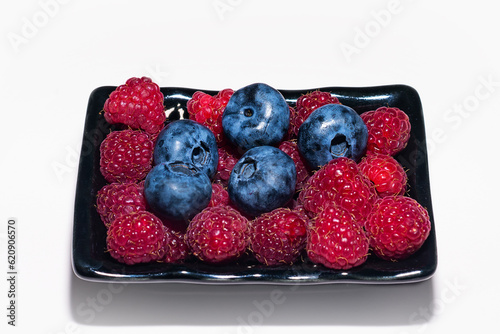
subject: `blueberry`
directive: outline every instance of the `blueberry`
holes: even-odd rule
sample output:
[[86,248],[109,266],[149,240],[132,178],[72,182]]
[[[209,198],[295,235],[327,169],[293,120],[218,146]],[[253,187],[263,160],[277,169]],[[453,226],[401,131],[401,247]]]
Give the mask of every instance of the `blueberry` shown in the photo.
[[256,83],[244,87],[234,92],[229,101],[222,116],[222,125],[224,133],[231,143],[243,150],[247,150],[253,147],[267,145],[275,146],[280,142],[288,131],[290,114],[288,105],[281,93],[275,89],[266,84],[260,83]]
[[365,152],[367,143],[368,133],[366,125],[356,111],[347,106],[338,104],[329,104],[321,107],[312,112],[299,129],[297,142],[299,151],[306,161],[311,169],[317,169],[326,164],[332,159],[340,157],[347,157],[357,161],[362,157]]
[[154,164],[157,165],[164,162],[183,164],[191,164],[198,169],[206,173],[211,179],[215,174],[217,169],[218,159],[218,152],[216,140],[214,134],[206,127],[192,120],[183,119],[175,121],[167,125],[159,134],[154,149]]
[[212,191],[211,182],[207,175],[196,168],[192,165],[179,163],[169,163],[165,162],[154,166],[145,179],[144,190],[144,195],[147,203],[152,212],[167,223],[173,224],[172,228],[179,230],[187,228],[187,221],[192,218],[207,206],[211,198]]
[[228,185],[228,191],[230,199],[241,211],[251,216],[257,216],[265,212],[271,211],[286,204],[294,195],[296,180],[296,169],[292,158],[282,151],[275,147],[267,146],[261,146],[250,149],[246,152],[235,165],[231,173]]

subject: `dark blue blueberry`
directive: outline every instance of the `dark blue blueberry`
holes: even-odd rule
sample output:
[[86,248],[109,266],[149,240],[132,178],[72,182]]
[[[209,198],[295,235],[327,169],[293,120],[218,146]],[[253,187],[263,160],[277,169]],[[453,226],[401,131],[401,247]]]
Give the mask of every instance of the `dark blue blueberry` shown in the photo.
[[206,127],[192,120],[183,119],[175,121],[169,124],[162,130],[158,136],[154,150],[154,164],[156,165],[164,162],[184,164],[191,164],[200,170],[204,172],[211,178],[215,175],[218,163],[218,153],[216,139],[212,132]]
[[251,216],[256,216],[282,206],[286,204],[293,196],[295,191],[296,177],[296,169],[292,158],[282,151],[275,147],[267,146],[261,146],[250,149],[246,152],[235,165],[231,173],[228,185],[228,191],[231,201],[242,211]]
[[289,107],[281,93],[275,89],[266,84],[260,83],[256,83],[244,87],[234,92],[229,101],[222,116],[222,125],[224,133],[231,143],[243,150],[247,150],[256,146],[271,145],[277,145],[283,138],[288,131],[290,115]]
[[149,208],[154,213],[166,223],[173,224],[172,228],[178,230],[186,228],[189,220],[206,207],[210,201],[212,192],[211,181],[205,173],[201,172],[192,165],[177,163],[161,163],[158,165],[154,166],[145,179],[144,190],[145,198]]
[[321,107],[312,112],[299,129],[297,142],[299,151],[309,165],[310,169],[317,169],[326,164],[331,160],[340,157],[347,157],[357,161],[362,157],[365,152],[367,143],[368,135],[367,127],[357,112],[348,106],[337,104],[329,104]]

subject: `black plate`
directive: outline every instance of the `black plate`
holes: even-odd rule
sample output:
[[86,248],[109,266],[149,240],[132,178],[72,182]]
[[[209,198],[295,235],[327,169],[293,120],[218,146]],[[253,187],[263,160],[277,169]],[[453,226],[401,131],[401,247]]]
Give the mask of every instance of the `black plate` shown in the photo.
[[[322,91],[327,91],[338,98],[342,104],[352,107],[359,113],[375,109],[381,106],[399,107],[409,115],[412,127],[410,140],[406,148],[395,157],[406,168],[409,180],[409,196],[415,199],[429,211],[432,227],[429,237],[419,251],[406,260],[395,262],[380,260],[372,254],[363,265],[346,271],[332,270],[312,263],[306,258],[295,265],[271,268],[261,265],[249,256],[244,257],[232,265],[214,266],[194,260],[181,265],[154,263],[126,266],[115,261],[106,251],[106,230],[95,208],[96,194],[106,183],[99,170],[99,145],[108,133],[115,129],[105,121],[102,110],[105,100],[116,87],[111,86],[99,87],[92,92],[89,99],[83,138],[76,190],[72,252],[73,268],[76,275],[84,280],[99,281],[175,282],[210,283],[254,283],[293,284],[346,283],[405,283],[421,281],[430,278],[437,268],[437,248],[429,182],[425,129],[421,102],[418,94],[413,88],[403,85],[352,88],[342,87],[317,88]],[[186,118],[186,104],[196,90],[195,88],[161,88],[165,98],[165,106],[170,119]],[[289,104],[294,105],[299,96],[316,89],[309,90],[280,90]],[[204,91],[209,94],[216,94],[216,91]]]

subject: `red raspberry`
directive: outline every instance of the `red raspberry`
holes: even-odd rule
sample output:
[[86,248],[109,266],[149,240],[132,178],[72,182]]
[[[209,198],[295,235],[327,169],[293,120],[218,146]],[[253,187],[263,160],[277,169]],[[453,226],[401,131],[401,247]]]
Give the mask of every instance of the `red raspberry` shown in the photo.
[[234,166],[238,161],[237,157],[228,146],[218,147],[218,162],[217,171],[214,179],[219,182],[225,186],[227,186],[230,176],[230,174]]
[[385,107],[381,107],[373,111],[369,111],[361,114],[361,117],[367,126],[368,134],[367,151],[389,155],[394,155],[406,147],[408,141],[410,136],[411,126],[408,115],[398,108]]
[[358,224],[353,216],[346,210],[330,202],[314,221],[312,227],[308,230],[307,249],[307,255],[312,262],[322,264],[328,268],[342,270],[346,270],[363,264],[367,259],[369,247],[369,242],[362,227]]
[[116,218],[110,225],[107,232],[107,247],[110,254],[113,258],[122,263],[129,265],[140,263],[144,263],[161,260],[165,253],[165,237],[164,226],[160,219],[155,216],[151,213],[146,211],[139,211]]
[[112,183],[106,185],[98,191],[97,195],[96,208],[104,224],[108,227],[114,219],[123,215],[146,210],[146,203],[144,195],[144,182],[139,183]]
[[265,213],[254,219],[250,225],[250,247],[259,262],[269,266],[273,266],[281,264],[291,264],[297,260],[306,243],[308,219],[304,212],[295,211],[285,208],[278,208],[268,213]]
[[421,206],[417,201],[412,198],[403,196],[387,196],[376,201],[372,211],[368,217],[365,224],[365,228],[370,239],[370,245],[377,256],[386,260],[397,260],[407,258],[419,249],[427,238],[430,232],[431,226],[429,215],[426,209]]
[[340,104],[339,100],[328,92],[323,92],[318,90],[303,95],[297,99],[294,118],[291,123],[291,126],[295,135],[297,135],[299,129],[302,124],[309,116],[313,111],[322,106],[328,104]]
[[247,219],[236,210],[229,206],[218,206],[214,207],[208,207],[196,215],[191,221],[187,229],[186,240],[193,254],[201,260],[210,263],[226,263],[235,260],[244,253],[248,245],[249,239],[249,224]]
[[294,141],[284,141],[279,145],[279,149],[289,155],[293,160],[295,164],[297,177],[296,186],[296,190],[301,190],[307,180],[311,175],[306,166],[305,162],[302,158],[299,152],[297,143]]
[[167,263],[181,263],[185,261],[189,257],[190,253],[189,247],[185,240],[185,233],[177,231],[171,229],[164,225],[165,237],[165,253],[163,261]]
[[289,105],[290,117],[290,119],[289,128],[287,133],[283,139],[283,141],[287,141],[289,140],[296,139],[298,131],[298,129],[295,129],[295,126],[294,121],[296,117],[296,112],[295,108]]
[[101,144],[100,149],[100,171],[108,182],[133,182],[143,180],[152,167],[154,145],[148,134],[138,130],[123,130],[121,131],[114,131],[108,134]]
[[187,103],[187,110],[191,119],[208,127],[214,134],[218,143],[223,142],[222,115],[225,108],[230,98],[234,92],[232,89],[224,89],[214,96],[211,96],[201,91],[195,92],[192,97]]
[[104,105],[104,118],[111,124],[117,123],[126,125],[134,129],[141,129],[149,133],[158,133],[163,127],[166,117],[164,109],[164,96],[160,90],[159,86],[151,81],[151,79],[146,77],[138,78],[133,77],[127,80],[125,84],[117,87],[109,96]]
[[407,182],[407,175],[400,163],[391,156],[382,154],[370,153],[362,159],[358,165],[361,172],[370,179],[379,195],[379,196],[383,197],[391,195],[402,195],[405,193]]
[[209,207],[220,206],[220,205],[224,206],[229,205],[229,196],[227,191],[224,187],[224,186],[219,183],[214,182],[216,183],[212,183],[212,194],[211,199],[208,205]]
[[370,182],[359,170],[356,163],[351,159],[345,157],[341,157],[332,160],[327,164],[323,166],[311,176],[301,192],[299,196],[299,201],[304,207],[310,217],[313,217],[323,210],[328,202],[333,202],[342,207],[352,214],[361,225],[370,212],[373,204],[377,197],[376,193]]

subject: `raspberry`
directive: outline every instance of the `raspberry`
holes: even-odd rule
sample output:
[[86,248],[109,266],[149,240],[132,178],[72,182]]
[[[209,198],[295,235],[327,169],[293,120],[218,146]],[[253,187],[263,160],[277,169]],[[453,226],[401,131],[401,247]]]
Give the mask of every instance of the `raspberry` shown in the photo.
[[99,190],[97,194],[96,209],[106,227],[108,227],[114,219],[123,215],[146,210],[146,202],[144,196],[144,182],[139,183],[114,183],[108,184]]
[[310,217],[314,217],[325,207],[328,202],[333,202],[342,207],[352,214],[361,225],[370,212],[373,204],[377,197],[375,190],[368,179],[360,172],[356,164],[352,159],[341,157],[332,160],[321,168],[310,177],[299,196],[299,201],[304,207]]
[[290,122],[288,131],[284,138],[283,137],[283,141],[286,141],[291,140],[297,137],[298,129],[299,128],[295,129],[295,126],[294,121],[296,117],[296,112],[295,108],[289,105],[290,118]]
[[293,264],[300,255],[301,251],[305,248],[307,233],[308,218],[303,212],[295,211],[285,208],[278,208],[270,212],[265,213],[254,219],[250,225],[250,247],[259,262],[269,266],[273,266],[281,264]]
[[220,205],[224,206],[229,205],[229,196],[227,191],[224,187],[224,186],[219,183],[214,182],[216,183],[212,183],[212,194],[211,199],[208,205],[209,207],[220,206]]
[[307,249],[307,255],[312,262],[322,264],[328,268],[340,270],[346,270],[363,264],[367,259],[369,247],[369,241],[362,228],[348,211],[338,206],[333,203],[329,203],[314,221],[312,227],[308,230]]
[[189,118],[208,127],[214,134],[218,143],[223,143],[222,114],[230,98],[234,92],[232,89],[224,89],[214,96],[211,96],[201,91],[195,92],[192,97],[187,103],[187,110],[189,114]]
[[303,95],[297,99],[294,117],[291,123],[291,127],[293,128],[293,132],[297,135],[299,129],[302,124],[309,116],[313,111],[322,106],[328,104],[340,104],[339,99],[327,92],[323,92],[318,90]]
[[133,129],[141,129],[149,133],[158,133],[163,127],[166,117],[163,104],[164,100],[164,96],[160,90],[159,86],[146,77],[138,78],[133,77],[127,80],[125,84],[119,86],[113,91],[105,102],[104,107],[104,118],[111,124],[123,124],[128,126]]
[[108,250],[111,256],[118,261],[130,265],[140,263],[144,263],[161,260],[165,253],[165,237],[164,226],[160,219],[155,216],[151,213],[146,211],[139,211],[133,213],[121,216],[112,221],[108,229],[106,242]]
[[380,197],[383,197],[391,195],[402,195],[405,193],[407,182],[407,176],[401,164],[391,156],[374,153],[370,153],[362,159],[358,165],[358,167],[362,173],[370,179]]
[[226,206],[207,207],[195,216],[191,221],[188,227],[186,236],[188,244],[193,254],[201,260],[210,263],[226,263],[235,260],[243,254],[248,246],[249,238],[249,225],[248,220],[232,207]]
[[185,233],[177,231],[171,229],[164,225],[165,237],[165,254],[162,260],[167,263],[182,263],[187,259],[190,254],[189,246],[187,244],[185,240]]
[[373,111],[369,111],[361,114],[361,117],[367,126],[368,130],[368,134],[367,151],[389,155],[394,155],[406,147],[408,141],[410,136],[411,126],[408,115],[403,111],[397,108],[385,107],[381,107]]
[[420,205],[417,201],[412,198],[398,195],[400,196],[388,196],[377,200],[371,213],[366,220],[365,227],[370,240],[370,245],[377,256],[386,260],[397,260],[407,258],[419,249],[427,238],[430,232],[431,226],[429,215],[426,209]]
[[227,146],[223,146],[218,148],[218,162],[217,171],[215,176],[215,180],[219,182],[225,186],[227,186],[229,180],[230,174],[234,166],[238,161],[238,159],[234,153],[232,152],[231,148]]
[[296,141],[284,141],[279,145],[279,149],[289,155],[293,160],[295,164],[297,177],[296,186],[296,190],[301,190],[304,185],[309,177],[310,177],[310,173],[306,167],[305,163],[301,156],[299,152],[298,147]]
[[132,182],[139,181],[145,178],[147,174],[152,167],[153,152],[154,148],[153,142],[148,134],[139,130],[132,130],[114,131],[108,134],[101,144],[100,149],[100,171],[108,182]]

